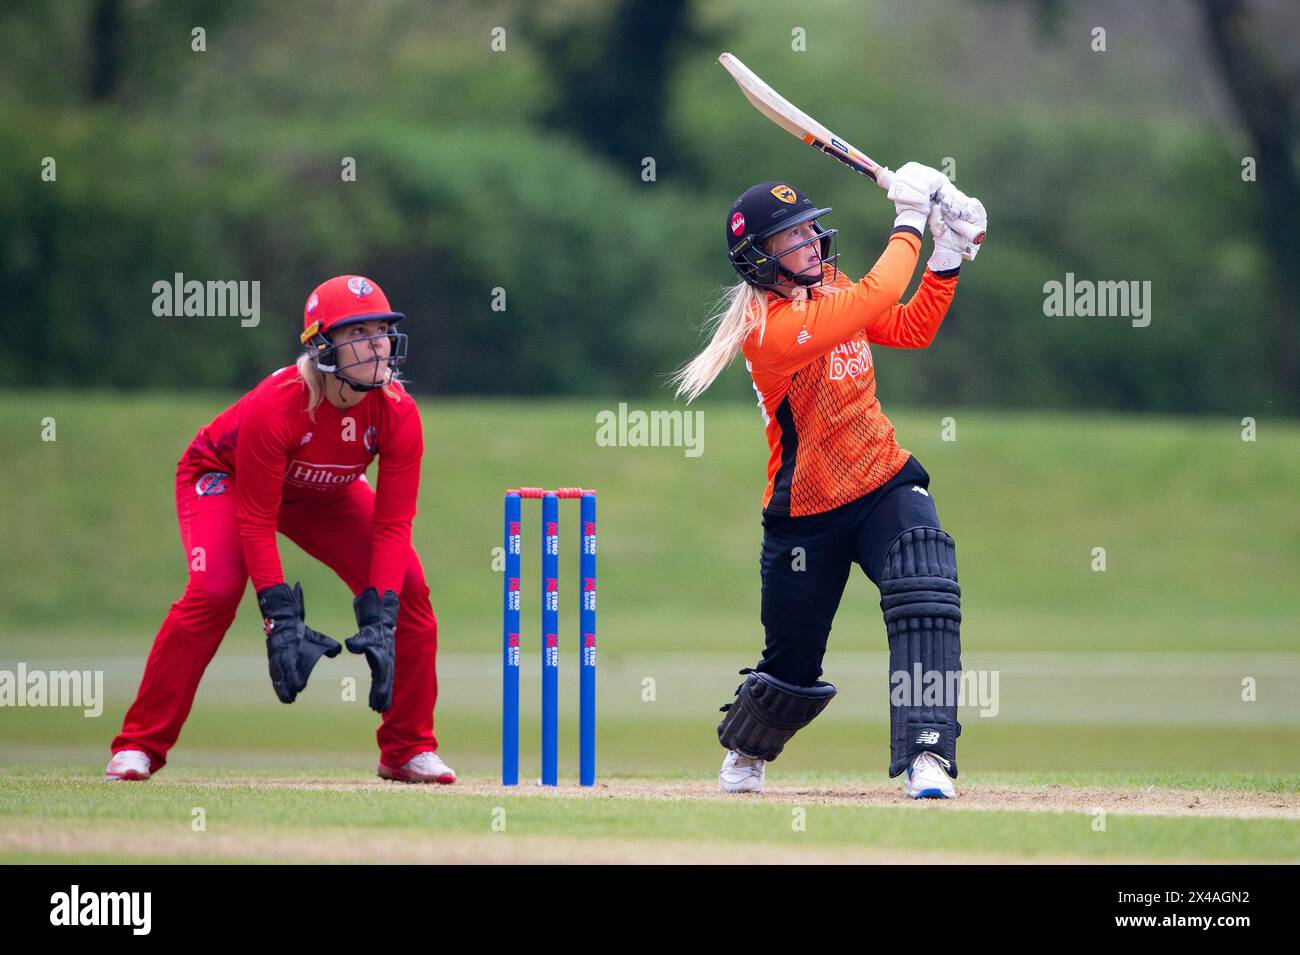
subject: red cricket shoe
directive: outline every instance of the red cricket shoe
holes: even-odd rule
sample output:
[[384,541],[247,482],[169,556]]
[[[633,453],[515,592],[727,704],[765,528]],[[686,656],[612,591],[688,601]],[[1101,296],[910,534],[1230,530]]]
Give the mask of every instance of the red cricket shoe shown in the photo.
[[450,784],[456,782],[456,773],[434,752],[423,752],[418,754],[399,769],[391,768],[380,762],[377,769],[378,775],[384,779],[410,783],[429,783]]
[[151,775],[151,761],[149,756],[142,751],[128,749],[114,753],[107,766],[104,777],[107,781],[143,781],[149,779]]

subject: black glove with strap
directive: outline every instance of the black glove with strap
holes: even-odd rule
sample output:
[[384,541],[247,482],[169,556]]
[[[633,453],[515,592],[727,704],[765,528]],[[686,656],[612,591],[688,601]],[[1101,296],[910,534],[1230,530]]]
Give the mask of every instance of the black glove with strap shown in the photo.
[[364,654],[371,672],[372,680],[369,698],[370,708],[383,714],[392,707],[395,648],[395,630],[399,608],[399,596],[391,590],[386,590],[381,601],[376,588],[370,587],[354,599],[354,611],[360,632],[345,641],[348,650],[353,653]]
[[336,657],[343,649],[337,641],[306,626],[302,589],[300,583],[291,590],[285,582],[257,592],[257,597],[264,621],[271,679],[276,693],[281,702],[292,703],[307,684],[311,672],[321,656]]

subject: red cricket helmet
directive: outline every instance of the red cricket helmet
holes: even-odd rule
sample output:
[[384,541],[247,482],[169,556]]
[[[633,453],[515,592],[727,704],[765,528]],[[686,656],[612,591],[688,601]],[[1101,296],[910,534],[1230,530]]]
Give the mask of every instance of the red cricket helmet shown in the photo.
[[344,275],[332,278],[318,286],[310,295],[304,308],[304,330],[300,337],[301,342],[314,357],[316,366],[321,372],[331,373],[355,390],[366,391],[381,387],[383,383],[360,383],[340,373],[345,369],[372,362],[359,361],[340,367],[337,363],[337,349],[330,336],[335,330],[349,325],[372,320],[383,320],[389,323],[390,352],[387,361],[388,367],[394,369],[406,359],[407,335],[393,331],[393,325],[405,318],[404,314],[393,311],[385,294],[373,280],[357,275]]

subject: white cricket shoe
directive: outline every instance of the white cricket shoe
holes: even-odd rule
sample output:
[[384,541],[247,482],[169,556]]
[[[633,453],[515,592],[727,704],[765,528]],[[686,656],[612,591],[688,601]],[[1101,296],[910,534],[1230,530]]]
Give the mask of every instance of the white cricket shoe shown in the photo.
[[951,779],[945,770],[951,765],[949,761],[932,752],[924,751],[914,758],[910,767],[905,773],[905,794],[911,798],[955,798],[955,793]]
[[151,759],[144,751],[127,749],[114,753],[107,766],[104,776],[107,781],[141,781],[149,779],[151,775]]
[[436,753],[427,751],[418,754],[399,769],[393,769],[380,762],[377,770],[380,777],[391,780],[410,783],[428,783],[451,784],[456,781],[456,774]]
[[765,760],[747,757],[731,749],[724,759],[720,773],[720,787],[722,791],[731,793],[754,792],[761,791],[765,778]]

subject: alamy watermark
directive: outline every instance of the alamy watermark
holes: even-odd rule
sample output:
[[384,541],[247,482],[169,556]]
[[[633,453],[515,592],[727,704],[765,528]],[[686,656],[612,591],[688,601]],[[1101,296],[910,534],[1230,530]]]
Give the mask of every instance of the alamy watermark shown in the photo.
[[78,884],[72,884],[68,892],[57,892],[51,895],[49,921],[52,926],[113,926],[130,927],[135,936],[149,935],[151,930],[152,893],[148,891],[95,892],[82,890]]
[[646,411],[629,408],[626,402],[621,402],[616,410],[602,410],[596,414],[596,444],[601,447],[682,447],[686,457],[699,457],[703,452],[704,435],[703,410],[658,410]]
[[995,717],[1000,710],[999,695],[999,670],[923,670],[921,663],[914,663],[910,671],[900,669],[890,674],[890,702],[892,706],[961,706],[978,707],[981,717]]
[[160,280],[153,283],[153,315],[160,317],[239,317],[241,327],[256,327],[260,322],[260,281],[211,281],[186,280],[182,273],[175,273],[172,280]]
[[1147,327],[1151,321],[1151,281],[1106,281],[1076,280],[1073,272],[1067,272],[1064,282],[1053,280],[1046,282],[1043,287],[1044,300],[1043,313],[1045,317],[1109,317],[1130,318],[1132,327]]
[[103,713],[103,671],[55,670],[29,670],[25,663],[20,662],[15,670],[0,669],[0,707],[70,707],[83,709],[83,715],[88,718],[97,717]]

